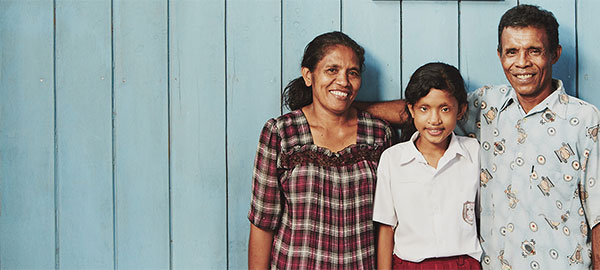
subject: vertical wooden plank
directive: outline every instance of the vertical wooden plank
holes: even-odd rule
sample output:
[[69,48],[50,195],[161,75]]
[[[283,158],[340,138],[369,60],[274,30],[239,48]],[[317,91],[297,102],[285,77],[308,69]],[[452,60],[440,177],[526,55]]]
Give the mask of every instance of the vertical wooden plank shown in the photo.
[[95,268],[113,268],[113,224],[112,165],[111,102],[111,52],[110,3],[105,1],[84,1],[80,2],[59,0],[56,4],[56,116],[58,205],[58,233],[59,267],[68,269]]
[[600,26],[600,18],[596,15],[600,13],[600,2],[595,0],[577,0],[577,11],[578,67],[578,91],[579,97],[599,107],[600,107],[600,91],[597,90],[600,83],[600,52],[597,48],[600,48],[600,35],[598,31],[598,26]]
[[170,263],[169,164],[169,141],[167,69],[168,65],[167,40],[167,2],[163,0],[137,1],[115,0],[113,4],[114,24],[114,120],[116,215],[116,245],[117,267],[125,269],[136,268],[168,268]]
[[411,75],[417,68],[426,63],[438,60],[458,67],[458,5],[456,1],[402,1],[402,8],[402,89],[405,89]]
[[54,150],[54,97],[53,60],[54,56],[53,35],[53,3],[49,1],[32,1],[9,0],[0,2],[0,201],[0,269],[49,269],[55,267]]
[[357,99],[375,101],[396,99],[400,98],[403,92],[401,86],[401,17],[401,2],[387,1],[380,2],[369,0],[348,0],[343,2],[342,20],[342,30],[365,48],[365,71],[362,78],[362,85]]
[[504,84],[508,83],[502,69],[497,53],[497,46],[498,42],[497,33],[497,29],[501,16],[509,9],[516,5],[516,0],[507,0],[505,1],[463,1],[459,3],[460,13],[460,70],[467,86],[467,90],[473,90],[487,84]]
[[228,217],[229,265],[230,269],[247,269],[247,244],[249,229],[249,222],[247,218],[250,203],[252,168],[260,131],[268,118],[277,117],[280,113],[281,71],[281,10],[280,1],[274,0],[253,1],[241,0],[228,0],[226,4],[227,74],[227,141],[228,183]]
[[341,29],[340,0],[289,0],[287,1],[282,1],[283,22],[282,37],[282,49],[283,54],[282,64],[283,74],[282,89],[292,80],[301,76],[300,69],[301,62],[304,51],[306,45],[317,36],[324,33],[332,31],[338,31]]
[[559,24],[559,43],[562,47],[562,54],[558,62],[553,67],[553,77],[562,80],[566,91],[571,95],[576,95],[576,80],[577,76],[576,71],[577,62],[576,33],[576,28],[575,24],[576,20],[575,16],[576,0],[520,0],[519,4],[528,4],[537,5],[544,9],[552,12],[556,18]]
[[[225,0],[171,0],[170,5],[170,59],[171,161],[172,218],[172,265],[174,269],[225,269],[227,265],[226,181],[225,110]],[[235,227],[243,231],[247,226]]]

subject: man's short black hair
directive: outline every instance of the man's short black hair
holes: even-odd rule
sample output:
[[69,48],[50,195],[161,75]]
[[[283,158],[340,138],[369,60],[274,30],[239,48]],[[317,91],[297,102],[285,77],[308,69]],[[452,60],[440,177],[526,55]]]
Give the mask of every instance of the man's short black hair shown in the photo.
[[508,27],[515,27],[520,28],[532,26],[536,28],[545,30],[548,40],[549,48],[552,53],[556,52],[559,45],[558,36],[558,23],[552,12],[540,8],[540,7],[532,5],[518,5],[506,11],[502,17],[498,26],[498,51],[502,52],[501,36],[504,29]]

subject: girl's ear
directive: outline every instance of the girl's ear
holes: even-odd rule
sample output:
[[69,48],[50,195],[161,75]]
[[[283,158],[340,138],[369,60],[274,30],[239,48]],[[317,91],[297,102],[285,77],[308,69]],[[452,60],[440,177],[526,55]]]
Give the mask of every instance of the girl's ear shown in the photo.
[[458,121],[459,120],[462,120],[463,117],[466,112],[467,108],[467,104],[463,104],[461,105],[460,106],[460,110],[457,116]]
[[414,111],[413,104],[411,104],[407,103],[406,105],[408,108],[412,118],[414,118]]
[[312,83],[312,75],[310,69],[306,67],[302,67],[301,69],[301,73],[304,80],[305,84],[307,87],[311,87]]

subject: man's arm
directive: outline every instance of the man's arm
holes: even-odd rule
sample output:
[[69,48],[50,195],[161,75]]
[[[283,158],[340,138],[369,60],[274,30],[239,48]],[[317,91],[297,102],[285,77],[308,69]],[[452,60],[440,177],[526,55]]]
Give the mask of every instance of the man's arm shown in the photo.
[[361,110],[366,111],[372,115],[378,118],[385,120],[391,124],[395,126],[400,126],[406,123],[408,119],[408,112],[406,109],[406,102],[403,100],[391,100],[393,101],[375,102],[370,102],[354,101],[353,106]]
[[600,224],[597,225],[592,228],[592,257],[593,269],[598,270],[600,270]]
[[270,256],[274,233],[272,231],[266,230],[259,228],[252,224],[250,224],[250,232],[248,252],[248,268],[253,270],[254,269],[270,269]]
[[388,225],[380,224],[379,228],[378,237],[377,260],[377,269],[392,269],[392,263],[394,240],[394,231],[392,227]]

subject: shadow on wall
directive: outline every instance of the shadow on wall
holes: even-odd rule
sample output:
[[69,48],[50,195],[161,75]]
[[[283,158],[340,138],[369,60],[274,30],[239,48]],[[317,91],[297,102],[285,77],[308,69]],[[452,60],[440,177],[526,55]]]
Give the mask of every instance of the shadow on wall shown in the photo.
[[382,84],[381,67],[384,63],[381,63],[372,55],[367,51],[365,54],[365,65],[364,70],[362,74],[362,81],[360,90],[356,100],[365,101],[381,101],[383,97],[382,91],[385,91],[381,87]]

